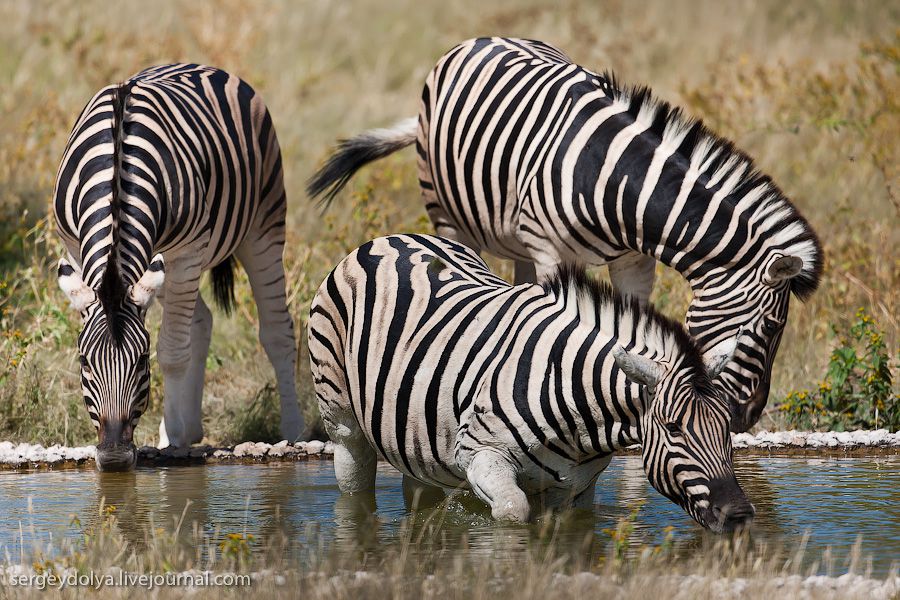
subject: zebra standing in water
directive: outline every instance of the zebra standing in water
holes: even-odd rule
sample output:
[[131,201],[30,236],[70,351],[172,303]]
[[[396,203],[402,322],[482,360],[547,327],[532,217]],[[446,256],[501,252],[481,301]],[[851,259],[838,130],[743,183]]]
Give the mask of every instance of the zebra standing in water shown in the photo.
[[129,469],[136,461],[132,433],[149,400],[149,336],[144,324],[146,309],[157,295],[163,310],[156,355],[164,377],[164,420],[160,427],[160,446],[185,447],[202,439],[201,405],[205,367],[213,318],[198,290],[202,271],[211,270],[215,296],[226,311],[233,305],[233,262],[236,257],[246,270],[259,313],[259,337],[275,369],[281,400],[281,434],[288,439],[298,438],[303,425],[294,385],[296,352],[292,320],[286,305],[283,254],[286,204],[280,151],[271,117],[263,101],[247,83],[224,71],[195,64],[173,64],[146,69],[120,85],[105,87],[90,100],[75,124],[59,168],[54,205],[57,227],[69,253],[59,264],[59,284],[83,318],[83,329],[78,339],[84,400],[99,437],[97,464],[100,469]]
[[422,235],[395,235],[372,240],[346,257],[322,283],[310,309],[309,346],[315,391],[326,427],[336,446],[334,460],[338,484],[344,493],[374,491],[376,457],[383,457],[405,475],[428,485],[450,488],[467,485],[490,506],[494,517],[524,521],[531,513],[530,498],[551,507],[572,503],[591,506],[596,478],[607,467],[614,451],[641,442],[644,468],[652,485],[706,527],[719,531],[744,523],[754,512],[733,475],[728,406],[710,380],[728,358],[707,366],[683,327],[589,279],[582,270],[564,268],[541,285],[510,285],[491,273],[475,252],[451,240]]
[[560,50],[541,42],[500,38],[481,38],[464,42],[447,53],[427,77],[418,116],[389,129],[374,130],[345,141],[309,183],[309,193],[331,199],[362,165],[416,142],[419,180],[428,213],[439,234],[516,261],[516,281],[546,280],[560,263],[607,264],[615,288],[646,303],[652,289],[657,260],[680,271],[694,290],[685,323],[704,354],[712,358],[737,331],[743,332],[735,358],[718,381],[731,401],[733,431],[745,431],[757,422],[767,401],[772,366],[787,318],[790,293],[804,300],[817,288],[822,269],[822,249],[810,226],[769,178],[756,171],[749,157],[673,107],[652,97],[647,88],[624,89],[609,75],[599,75],[571,62]]

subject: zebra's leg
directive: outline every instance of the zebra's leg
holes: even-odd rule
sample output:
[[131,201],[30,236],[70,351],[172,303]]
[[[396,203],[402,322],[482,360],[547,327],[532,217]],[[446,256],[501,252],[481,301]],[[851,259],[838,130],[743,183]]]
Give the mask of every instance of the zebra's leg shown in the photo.
[[599,474],[593,478],[588,486],[574,497],[572,501],[572,507],[578,509],[592,510],[595,495],[596,483]]
[[349,395],[343,386],[344,378],[343,368],[333,364],[326,357],[329,353],[323,349],[319,340],[310,335],[310,354],[314,388],[325,428],[334,445],[334,453],[333,462],[338,486],[342,493],[348,494],[369,493],[374,492],[376,471],[376,452],[367,439],[351,409]]
[[[195,441],[201,441],[203,434],[199,408],[203,397],[197,397],[197,391],[201,390],[205,367],[205,355],[199,360],[200,349],[192,349],[192,333],[195,328],[211,327],[211,316],[207,325],[203,318],[196,327],[194,314],[199,294],[199,283],[202,266],[202,252],[189,252],[171,261],[167,266],[167,274],[161,301],[163,312],[157,347],[158,362],[163,374],[164,386],[164,419],[161,425],[161,436],[160,443],[177,447],[186,447]],[[208,350],[208,342],[199,344]],[[191,368],[198,363],[200,368]]]
[[529,283],[537,283],[536,267],[534,263],[527,261],[522,261],[516,260],[514,263],[514,284],[519,285]]
[[199,293],[195,305],[191,333],[191,353],[188,380],[193,387],[188,395],[185,410],[187,418],[187,435],[191,443],[199,443],[203,439],[202,416],[202,402],[204,386],[206,362],[208,356],[211,339],[213,322],[213,315]]
[[[366,493],[371,492],[375,489],[376,466],[376,453],[355,421],[355,417],[348,414],[340,425],[323,415],[327,431],[334,443],[334,468],[338,486],[342,493],[349,494]],[[354,419],[351,424],[348,419]]]
[[[199,443],[203,439],[202,418],[202,401],[205,376],[205,368],[211,339],[213,319],[212,314],[199,293],[195,304],[190,341],[191,355],[189,367],[188,380],[192,383],[193,388],[185,399],[186,435],[191,443]],[[160,447],[168,446],[169,442],[165,427],[165,417],[160,422]]]
[[293,441],[299,438],[303,432],[304,422],[299,407],[295,384],[296,350],[293,321],[286,304],[285,278],[282,255],[284,242],[283,228],[276,228],[258,237],[251,237],[238,248],[236,255],[247,274],[258,310],[259,320],[259,339],[275,371],[281,406],[281,422],[280,433],[282,438]]
[[404,474],[402,480],[402,489],[406,508],[411,511],[419,510],[432,507],[444,500],[445,496],[443,489],[423,483],[414,478]]
[[611,282],[615,289],[621,293],[636,298],[643,305],[647,304],[654,285],[655,275],[656,259],[642,254],[632,253],[617,259],[608,265]]
[[476,452],[466,470],[466,476],[475,494],[489,505],[494,518],[500,520],[510,520],[518,522],[525,522],[529,519],[530,509],[529,501],[523,490],[518,486],[516,469],[510,461],[494,450],[483,449]]

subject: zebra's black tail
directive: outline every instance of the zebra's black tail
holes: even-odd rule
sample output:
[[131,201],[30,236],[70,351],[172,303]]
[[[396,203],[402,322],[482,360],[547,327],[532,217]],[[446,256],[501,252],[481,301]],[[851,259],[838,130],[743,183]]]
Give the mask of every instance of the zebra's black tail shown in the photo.
[[384,157],[415,142],[418,124],[417,118],[413,117],[400,122],[390,128],[370,130],[348,139],[340,140],[337,146],[326,162],[307,182],[307,191],[312,199],[321,195],[320,204],[327,206],[360,168],[369,163]]
[[216,303],[223,312],[227,315],[231,313],[236,303],[234,292],[234,276],[235,260],[232,255],[211,269],[211,277],[213,289],[213,293]]

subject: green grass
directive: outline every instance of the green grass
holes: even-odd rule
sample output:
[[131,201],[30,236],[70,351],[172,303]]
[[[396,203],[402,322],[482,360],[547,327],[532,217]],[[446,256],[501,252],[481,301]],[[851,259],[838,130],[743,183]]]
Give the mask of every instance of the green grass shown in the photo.
[[[515,35],[546,40],[566,50],[577,61],[596,69],[614,68],[624,82],[649,83],[660,96],[681,105],[747,150],[809,218],[824,241],[828,265],[821,290],[806,304],[795,303],[774,373],[772,398],[815,385],[826,370],[835,341],[830,324],[845,328],[859,306],[867,306],[882,328],[890,355],[897,355],[900,260],[897,255],[900,210],[900,34],[894,28],[900,12],[897,3],[820,1],[796,5],[775,0],[740,5],[703,0],[682,3],[501,0],[492,3],[397,0],[358,0],[351,2],[153,2],[89,2],[0,2],[0,250],[0,438],[31,442],[79,444],[96,439],[80,400],[74,341],[79,325],[56,286],[54,265],[62,249],[46,219],[58,162],[74,119],[94,91],[154,63],[178,60],[205,62],[240,74],[263,94],[271,110],[283,149],[289,202],[287,263],[291,307],[299,333],[304,330],[307,306],[324,275],[351,249],[371,237],[390,232],[431,230],[418,195],[413,152],[405,151],[363,171],[325,217],[319,214],[303,194],[303,184],[337,138],[415,114],[424,77],[442,53],[462,39],[478,35]],[[217,312],[204,401],[208,441],[215,443],[271,434],[275,416],[248,406],[270,406],[273,375],[255,336],[256,315],[245,280],[239,279],[237,309],[230,318]],[[690,292],[678,275],[661,267],[653,301],[671,316],[683,316]],[[161,409],[159,372],[155,368],[152,406],[135,434],[139,443],[154,442]],[[309,418],[315,416],[303,346],[297,384]],[[764,416],[763,427],[783,426],[779,410]],[[490,260],[503,276],[511,273],[508,263]],[[152,329],[158,324],[158,308],[148,316]]]

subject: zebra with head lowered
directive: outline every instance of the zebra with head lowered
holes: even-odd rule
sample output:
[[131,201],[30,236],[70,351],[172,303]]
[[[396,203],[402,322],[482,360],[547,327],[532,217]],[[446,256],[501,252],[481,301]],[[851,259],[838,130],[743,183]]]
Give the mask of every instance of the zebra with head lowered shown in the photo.
[[100,469],[129,469],[136,463],[133,431],[149,402],[149,336],[143,321],[149,304],[158,296],[163,310],[156,355],[164,378],[164,418],[160,428],[160,446],[185,447],[202,439],[201,400],[213,318],[198,290],[202,271],[211,270],[216,298],[227,311],[233,302],[233,265],[236,257],[246,270],[259,313],[259,337],[275,370],[281,399],[282,436],[292,440],[301,433],[302,423],[294,383],[296,353],[292,319],[286,307],[283,255],[286,205],[280,151],[270,114],[261,99],[247,83],[224,71],[194,64],[173,64],[146,69],[124,83],[103,88],[88,103],[75,124],[59,168],[54,201],[56,224],[69,254],[58,265],[59,284],[84,321],[78,344],[84,402],[99,436],[96,461]]
[[772,366],[787,318],[790,293],[804,300],[817,288],[822,269],[823,253],[813,230],[769,178],[756,171],[749,157],[673,107],[652,97],[647,88],[622,88],[611,75],[599,75],[572,62],[560,50],[538,41],[485,37],[464,42],[443,56],[427,78],[418,116],[389,129],[374,130],[345,141],[310,182],[309,193],[332,198],[360,166],[416,142],[419,180],[426,208],[438,234],[516,261],[516,280],[546,280],[562,262],[607,264],[615,289],[646,302],[652,289],[657,260],[678,270],[689,282],[694,293],[685,319],[689,331],[706,357],[714,358],[738,331],[742,332],[735,358],[716,382],[727,394],[733,415],[732,430],[742,432],[757,422],[766,404]]
[[707,366],[683,327],[589,279],[582,270],[565,268],[543,283],[512,286],[490,272],[475,252],[448,239],[419,235],[396,235],[373,240],[348,255],[322,283],[310,309],[309,346],[315,392],[327,431],[336,444],[334,462],[339,488],[347,494],[374,490],[376,457],[384,458],[408,477],[428,485],[449,488],[468,486],[491,507],[494,518],[528,520],[534,500],[550,506],[591,504],[596,479],[616,450],[641,442],[644,468],[652,485],[704,526],[719,531],[745,523],[755,513],[733,475],[728,406],[710,380],[728,357]]

